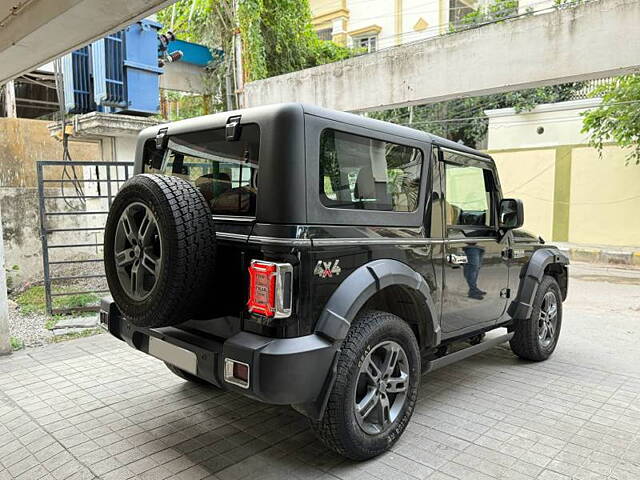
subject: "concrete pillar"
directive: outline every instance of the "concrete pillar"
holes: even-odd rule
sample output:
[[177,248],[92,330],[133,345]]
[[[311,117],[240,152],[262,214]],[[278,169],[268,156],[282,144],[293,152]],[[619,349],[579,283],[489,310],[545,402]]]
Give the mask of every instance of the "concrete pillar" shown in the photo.
[[7,118],[17,118],[17,113],[15,91],[15,85],[13,79],[5,84],[5,110]]
[[11,354],[11,348],[9,336],[7,291],[5,265],[3,232],[1,220],[2,216],[0,210],[0,355]]
[[564,146],[556,148],[555,157],[554,199],[553,208],[553,220],[552,241],[569,242],[569,236],[570,207],[571,193],[572,146]]

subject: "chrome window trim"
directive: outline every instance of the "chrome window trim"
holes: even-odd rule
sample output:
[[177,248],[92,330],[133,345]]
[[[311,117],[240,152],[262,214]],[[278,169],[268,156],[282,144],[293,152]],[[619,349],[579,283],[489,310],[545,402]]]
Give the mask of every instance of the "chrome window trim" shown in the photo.
[[247,216],[222,215],[212,215],[213,220],[216,221],[232,222],[247,223],[253,222],[257,219],[255,217]]

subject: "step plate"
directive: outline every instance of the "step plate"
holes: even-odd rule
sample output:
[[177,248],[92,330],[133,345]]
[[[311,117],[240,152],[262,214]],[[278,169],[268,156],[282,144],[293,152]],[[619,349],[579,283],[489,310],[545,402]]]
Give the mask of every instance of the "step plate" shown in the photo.
[[496,346],[509,341],[515,333],[511,332],[504,335],[484,341],[482,343],[465,348],[439,358],[425,363],[424,373],[438,369],[474,355],[490,349]]
[[148,354],[177,367],[185,371],[194,375],[197,375],[197,357],[195,353],[154,337],[149,337],[149,341]]

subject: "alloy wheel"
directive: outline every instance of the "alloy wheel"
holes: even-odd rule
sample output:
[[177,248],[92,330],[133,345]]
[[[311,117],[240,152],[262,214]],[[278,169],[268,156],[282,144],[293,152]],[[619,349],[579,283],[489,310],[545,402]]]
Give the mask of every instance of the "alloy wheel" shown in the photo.
[[138,201],[127,206],[122,213],[118,222],[115,235],[114,249],[116,268],[121,286],[132,299],[139,301],[149,296],[157,284],[162,264],[162,242],[156,218],[150,208]]
[[387,430],[399,416],[407,400],[407,394],[409,387],[409,364],[407,356],[403,348],[397,343],[393,341],[386,341],[380,343],[370,350],[359,369],[354,398],[354,406],[356,419],[358,424],[364,432],[373,435],[379,434]]
[[558,312],[558,304],[556,294],[552,291],[548,291],[544,296],[540,309],[538,325],[538,338],[541,346],[547,348],[551,345],[555,338],[557,328]]

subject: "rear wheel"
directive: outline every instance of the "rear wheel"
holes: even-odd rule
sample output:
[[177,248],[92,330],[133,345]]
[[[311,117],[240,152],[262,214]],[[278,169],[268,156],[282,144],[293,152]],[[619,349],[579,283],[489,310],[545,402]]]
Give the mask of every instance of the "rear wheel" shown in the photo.
[[338,453],[356,460],[363,460],[381,454],[394,444],[406,428],[414,409],[420,378],[420,357],[417,341],[411,327],[400,318],[390,313],[375,311],[367,311],[359,315],[353,323],[341,349],[338,361],[336,378],[324,416],[320,421],[312,422],[312,428],[323,443]]
[[521,320],[515,320],[514,335],[510,342],[511,350],[521,358],[534,361],[544,361],[554,352],[558,342],[562,321],[562,298],[559,286],[554,278],[550,276],[545,276],[542,281],[535,296],[531,315],[529,319]]

